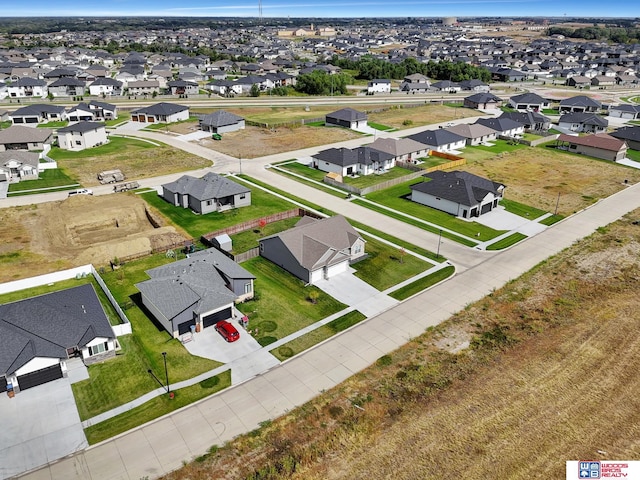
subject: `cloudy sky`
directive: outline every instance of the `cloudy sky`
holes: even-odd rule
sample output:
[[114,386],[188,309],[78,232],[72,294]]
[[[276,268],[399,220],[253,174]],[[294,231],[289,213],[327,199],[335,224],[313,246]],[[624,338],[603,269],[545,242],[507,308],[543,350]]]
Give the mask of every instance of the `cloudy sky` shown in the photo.
[[[263,17],[397,17],[420,16],[436,17],[443,16],[528,16],[551,17],[573,16],[588,17],[640,17],[640,3],[636,0],[492,0],[430,0],[422,1],[400,0],[303,0],[296,2],[289,0],[262,0]],[[183,0],[178,2],[171,0],[31,0],[27,2],[5,2],[1,11],[0,16],[233,16],[258,17],[258,0]]]

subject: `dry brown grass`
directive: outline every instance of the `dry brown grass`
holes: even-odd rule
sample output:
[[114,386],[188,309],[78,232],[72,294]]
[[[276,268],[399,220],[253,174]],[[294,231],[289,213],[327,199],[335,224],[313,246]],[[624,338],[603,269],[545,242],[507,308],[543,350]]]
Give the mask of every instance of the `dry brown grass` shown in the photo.
[[[640,213],[636,212],[567,250],[390,355],[384,363],[374,366],[252,435],[241,437],[215,453],[165,477],[171,479],[245,478],[260,479],[321,479],[564,478],[565,460],[586,458],[631,459],[640,457],[639,427],[640,423],[640,315],[637,310],[637,290],[640,285],[640,227],[631,223]],[[448,352],[463,338],[473,338],[472,347],[457,354]],[[353,408],[353,401],[365,409]]]
[[510,199],[548,211],[554,212],[559,193],[560,195],[558,214],[565,215],[571,214],[582,209],[600,199],[605,198],[624,188],[624,180],[634,183],[640,181],[640,171],[604,161],[543,148],[529,148],[510,152],[505,152],[486,160],[470,162],[464,167],[466,171],[503,183],[507,186],[506,197]]

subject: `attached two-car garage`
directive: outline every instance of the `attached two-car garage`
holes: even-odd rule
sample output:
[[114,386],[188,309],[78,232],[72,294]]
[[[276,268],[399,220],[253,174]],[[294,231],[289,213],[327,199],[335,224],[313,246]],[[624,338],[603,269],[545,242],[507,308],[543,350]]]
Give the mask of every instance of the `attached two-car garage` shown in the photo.
[[229,307],[209,315],[203,317],[203,329],[214,325],[222,320],[229,320],[232,316],[232,309],[233,308]]
[[32,372],[17,376],[18,385],[21,391],[30,388],[58,379],[63,378],[63,374],[61,364],[57,363],[57,364]]

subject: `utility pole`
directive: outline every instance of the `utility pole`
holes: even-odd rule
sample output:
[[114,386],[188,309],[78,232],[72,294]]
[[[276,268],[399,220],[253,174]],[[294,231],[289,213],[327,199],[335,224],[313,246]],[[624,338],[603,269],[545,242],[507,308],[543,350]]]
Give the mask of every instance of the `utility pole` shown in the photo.
[[442,229],[440,229],[439,232],[438,242],[437,249],[436,259],[438,259],[440,255],[440,249],[442,234]]
[[559,204],[560,196],[560,192],[558,192],[557,202],[556,203],[554,215],[557,215]]

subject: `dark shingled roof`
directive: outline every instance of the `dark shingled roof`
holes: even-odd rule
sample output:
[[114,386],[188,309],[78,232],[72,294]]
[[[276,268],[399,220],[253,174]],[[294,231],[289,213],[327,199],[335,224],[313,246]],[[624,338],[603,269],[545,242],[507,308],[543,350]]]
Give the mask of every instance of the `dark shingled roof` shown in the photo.
[[58,129],[57,132],[60,133],[74,132],[83,133],[99,129],[100,128],[105,128],[105,124],[100,122],[82,121],[63,128]]
[[346,108],[327,114],[326,113],[326,118],[330,118],[352,122],[364,120],[367,120],[367,115],[364,113],[351,108]]
[[244,120],[244,118],[229,112],[222,110],[217,111],[203,116],[201,120],[201,124],[204,125],[216,127],[220,127],[230,125],[234,125]]
[[352,149],[344,148],[332,148],[321,151],[314,155],[313,158],[344,167],[347,166],[360,164],[365,165],[370,165],[376,162],[383,162],[395,158],[392,154],[369,147],[365,146]]
[[440,129],[436,130],[428,130],[411,135],[406,137],[429,146],[439,146],[446,145],[462,141],[466,143],[466,138],[445,129]]
[[200,201],[214,199],[218,199],[238,194],[250,192],[250,189],[215,173],[211,172],[200,178],[184,175],[174,182],[162,185],[163,188],[171,192],[176,192],[184,195],[188,195]]
[[447,172],[438,170],[427,174],[423,176],[432,180],[412,185],[410,190],[415,190],[458,203],[462,205],[471,206],[475,205],[483,199],[489,192],[499,196],[499,190],[503,189],[505,185],[462,171],[451,171]]
[[608,120],[596,114],[588,112],[572,112],[561,115],[559,119],[559,123],[578,123],[588,125],[595,125],[604,128],[608,126]]
[[622,140],[640,141],[640,126],[626,126],[628,127],[623,127],[616,130],[610,133],[609,135],[615,138]]
[[130,113],[133,114],[142,113],[150,115],[163,115],[165,116],[174,114],[188,109],[190,107],[171,103],[162,102],[157,104],[135,110]]
[[577,106],[582,107],[601,108],[602,104],[598,101],[587,96],[583,95],[578,95],[580,96],[571,97],[560,101],[560,107],[573,107]]
[[115,336],[92,284],[86,284],[80,286],[32,298],[6,304],[0,306],[0,375],[12,374],[35,357],[67,358],[66,348],[83,347],[97,337],[114,338]]

